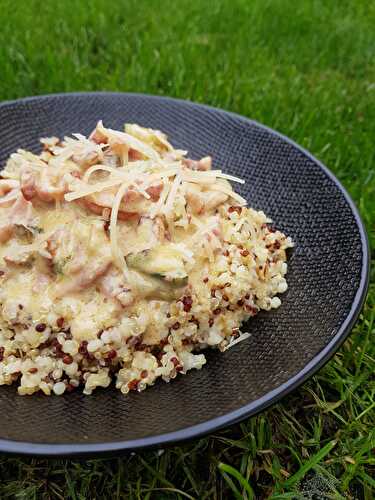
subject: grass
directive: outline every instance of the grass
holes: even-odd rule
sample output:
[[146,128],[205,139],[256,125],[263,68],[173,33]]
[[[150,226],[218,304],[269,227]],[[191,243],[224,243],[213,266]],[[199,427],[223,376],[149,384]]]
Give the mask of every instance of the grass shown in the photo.
[[[375,3],[367,0],[215,0],[133,0],[110,2],[105,0],[77,1],[20,1],[2,0],[0,12],[0,99],[12,99],[28,95],[81,90],[133,91],[180,97],[221,107],[252,117],[288,135],[311,151],[332,169],[352,195],[367,226],[374,255],[375,191]],[[72,461],[50,461],[1,457],[0,462],[0,498],[35,499],[197,499],[374,499],[375,393],[374,375],[375,361],[375,283],[373,270],[369,299],[349,340],[319,374],[271,409],[230,429],[185,445],[108,460]]]

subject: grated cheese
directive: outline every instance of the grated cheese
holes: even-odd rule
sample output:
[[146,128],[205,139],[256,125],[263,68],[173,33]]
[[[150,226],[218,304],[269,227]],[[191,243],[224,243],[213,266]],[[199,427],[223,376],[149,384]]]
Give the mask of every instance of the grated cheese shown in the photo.
[[117,225],[119,208],[123,197],[125,193],[128,188],[128,184],[124,182],[120,187],[115,197],[112,208],[110,219],[110,224],[109,228],[110,234],[110,239],[111,249],[114,260],[119,268],[124,274],[125,278],[129,282],[129,271],[126,262],[125,258],[122,254],[118,245],[118,230]]
[[222,173],[221,171],[217,171],[216,177],[221,178],[235,182],[242,184],[245,184],[245,180],[242,179],[238,177],[228,174]]
[[94,165],[88,169],[87,170],[84,175],[82,179],[84,182],[88,183],[91,176],[94,172],[100,171],[104,171],[110,173],[108,174],[116,175],[120,175],[124,174],[116,168],[104,165],[96,164],[98,165]]
[[160,160],[159,154],[150,146],[133,136],[125,132],[123,132],[104,127],[104,126],[101,120],[97,126],[97,130],[109,139],[109,142],[114,142],[118,141],[139,152],[148,158],[156,161]]
[[181,175],[182,179],[187,182],[189,182],[201,184],[206,184],[210,185],[216,181],[216,175],[210,172],[200,172],[196,171],[192,172],[187,172],[185,169]]
[[251,334],[249,333],[241,333],[239,337],[235,339],[232,338],[229,343],[229,344],[224,347],[223,350],[224,351],[225,351],[242,341],[245,340],[251,336]]
[[164,214],[168,214],[172,211],[177,193],[180,185],[181,183],[181,178],[179,174],[177,174],[173,182],[167,199],[163,210]]
[[231,189],[225,186],[218,184],[214,184],[216,185],[211,186],[211,189],[217,191],[224,192],[222,193],[226,194],[235,200],[242,205],[246,205],[247,201],[237,193],[235,192]]
[[230,180],[244,185],[245,181],[243,179],[224,173],[220,170],[213,170],[208,172],[206,171],[189,171],[183,170],[182,177],[184,181],[201,184],[208,185],[215,183],[217,179],[223,179]]
[[[204,171],[194,171],[185,167],[180,156],[172,156],[175,151],[162,133],[128,124],[124,132],[106,128],[100,120],[95,130],[99,135],[100,145],[80,134],[73,134],[73,138],[66,137],[63,144],[54,147],[54,153],[59,157],[59,161],[67,161],[73,154],[98,153],[98,162],[87,169],[81,179],[71,178],[69,185],[70,192],[66,193],[64,197],[65,201],[70,202],[109,190],[108,205],[107,209],[110,213],[110,231],[111,249],[115,263],[125,274],[129,274],[125,258],[120,249],[117,240],[118,213],[126,190],[130,188],[141,194],[150,204],[145,206],[143,214],[153,219],[160,214],[164,214],[170,233],[174,232],[180,221],[175,222],[173,213],[177,198],[181,193],[183,205],[187,183],[193,183],[202,187],[202,192],[217,191],[224,193],[241,205],[246,205],[246,200],[233,191],[228,181],[244,184],[243,180],[235,176],[224,173],[219,169]],[[217,225],[217,220],[203,224],[191,215],[190,221],[180,227],[186,228],[191,224],[196,225],[198,229],[192,237],[192,242],[203,248],[210,261],[214,260],[215,241],[206,237]],[[132,149],[142,154],[144,159],[132,161],[124,161],[122,153],[114,153],[121,157],[122,165],[118,167],[105,163],[103,149],[120,144],[126,145],[127,150]],[[148,188],[158,185],[160,181],[162,188],[157,200],[151,202],[151,195],[147,192]],[[92,176],[97,172],[108,173],[107,179],[92,183]],[[42,166],[29,160],[30,166],[35,169]],[[16,160],[26,161],[21,154]]]
[[[88,185],[85,189],[85,186],[73,192],[67,193],[64,197],[66,201],[70,202],[88,196],[92,194],[98,193],[110,188],[118,185],[124,183],[124,179],[120,178],[92,185]],[[129,184],[127,182],[127,187]]]

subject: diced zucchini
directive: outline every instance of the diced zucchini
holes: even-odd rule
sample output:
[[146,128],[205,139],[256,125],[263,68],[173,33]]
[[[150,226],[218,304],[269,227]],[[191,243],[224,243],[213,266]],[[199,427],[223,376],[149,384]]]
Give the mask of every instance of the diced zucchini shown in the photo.
[[132,268],[157,277],[161,277],[169,281],[178,280],[182,280],[187,277],[187,273],[185,269],[185,265],[183,257],[179,251],[171,245],[159,245],[151,249],[140,252],[136,254],[131,254],[126,257],[127,264]]
[[187,285],[187,278],[183,280],[177,281],[177,283],[173,282],[174,281],[169,282],[162,278],[136,271],[132,271],[132,281],[138,289],[139,295],[156,300],[163,300],[170,301],[179,298],[182,292],[182,288]]

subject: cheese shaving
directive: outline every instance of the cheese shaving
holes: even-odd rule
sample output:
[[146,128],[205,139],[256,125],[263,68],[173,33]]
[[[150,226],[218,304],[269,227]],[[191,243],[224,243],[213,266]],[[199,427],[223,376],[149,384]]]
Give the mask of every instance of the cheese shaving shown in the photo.
[[124,195],[128,187],[128,183],[123,183],[120,187],[115,197],[112,208],[110,219],[110,224],[109,228],[110,234],[110,239],[111,249],[114,260],[118,267],[123,273],[127,281],[129,281],[129,273],[125,258],[124,258],[118,245],[118,230],[117,226],[118,214],[121,202]]
[[185,169],[181,175],[182,179],[187,182],[198,183],[198,184],[209,185],[215,182],[216,180],[216,175],[210,172],[186,171]]
[[251,336],[251,334],[249,333],[241,333],[239,337],[235,339],[232,338],[229,343],[223,349],[223,351],[225,351],[242,341],[245,340]]
[[[192,238],[197,242],[202,238],[206,241],[200,242],[211,261],[213,257],[213,247],[218,244],[205,238],[217,225],[216,221],[212,224],[195,223],[192,214],[199,213],[199,198],[204,201],[205,194],[211,191],[218,191],[225,194],[240,205],[246,205],[246,199],[233,191],[228,181],[244,184],[243,179],[224,173],[219,169],[203,171],[189,169],[167,140],[166,136],[160,132],[128,124],[124,132],[106,128],[100,120],[89,139],[79,134],[73,134],[74,138],[66,138],[62,146],[54,146],[54,152],[65,167],[65,162],[74,154],[78,154],[84,163],[86,155],[97,154],[99,161],[85,170],[82,179],[70,177],[68,182],[69,190],[64,196],[65,201],[72,202],[101,193],[106,192],[104,209],[111,213],[110,235],[113,257],[118,267],[126,270],[126,263],[117,243],[117,217],[124,196],[129,188],[129,195],[123,203],[130,206],[123,210],[137,213],[141,209],[140,215],[153,219],[159,215],[164,216],[168,229],[171,233],[180,228],[186,231],[190,224],[198,224],[198,230]],[[143,158],[123,162],[123,148],[118,148],[119,143],[125,145],[127,151],[137,151]],[[189,183],[197,184],[196,194],[187,201],[185,193]],[[93,174],[100,172],[108,174],[105,180],[97,180],[93,182]],[[116,158],[107,165],[105,157],[108,151],[108,158]],[[15,161],[26,161],[21,154]],[[36,168],[35,164],[30,160],[31,165]],[[193,204],[198,202],[197,209]],[[95,200],[87,200],[95,204]]]
[[91,167],[86,171],[84,175],[82,180],[87,183],[88,183],[90,178],[92,174],[98,171],[103,171],[107,172],[112,175],[125,177],[126,175],[122,170],[112,167],[98,164]]
[[135,150],[139,152],[145,156],[157,162],[160,158],[159,154],[150,146],[133,136],[127,133],[119,131],[104,127],[101,121],[97,124],[97,130],[101,133],[108,138],[110,143],[114,143],[118,142],[122,143],[126,145],[130,148]]
[[216,176],[218,178],[220,178],[232,181],[232,182],[236,182],[241,184],[245,184],[245,180],[242,179],[235,176],[223,173],[221,171],[217,171]]
[[237,193],[236,193],[231,189],[227,187],[220,184],[216,184],[210,187],[213,190],[222,192],[226,194],[242,205],[246,205],[247,201]]
[[175,200],[179,187],[181,183],[181,179],[180,175],[177,174],[173,182],[163,211],[165,214],[169,214],[172,211]]
[[67,193],[64,197],[66,201],[70,202],[88,196],[92,194],[98,193],[110,188],[117,186],[122,183],[124,183],[124,179],[119,178],[104,182],[95,184],[91,186],[83,187],[71,193]]

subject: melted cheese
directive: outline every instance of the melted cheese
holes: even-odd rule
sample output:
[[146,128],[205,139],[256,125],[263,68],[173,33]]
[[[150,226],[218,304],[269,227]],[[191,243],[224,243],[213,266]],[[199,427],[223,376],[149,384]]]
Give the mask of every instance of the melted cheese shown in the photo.
[[[0,267],[6,274],[1,278],[0,295],[3,313],[1,323],[23,322],[55,324],[58,317],[64,317],[70,324],[73,337],[79,341],[94,339],[98,331],[117,323],[122,306],[115,296],[107,295],[102,291],[101,278],[111,269],[121,291],[130,286],[135,298],[134,307],[147,311],[147,300],[157,299],[164,303],[176,299],[179,285],[189,278],[201,286],[201,274],[209,263],[214,261],[216,249],[221,245],[216,233],[221,230],[215,204],[205,207],[204,200],[221,199],[213,192],[217,190],[243,206],[247,202],[232,190],[228,180],[243,183],[241,179],[218,170],[202,171],[188,169],[183,158],[185,152],[174,149],[161,132],[129,124],[124,132],[105,128],[100,121],[93,135],[98,134],[95,141],[76,134],[59,145],[55,139],[41,157],[21,150],[12,155],[3,173],[5,177],[21,183],[24,169],[39,182],[28,187],[32,190],[32,209],[36,227],[14,232],[10,240],[0,245]],[[190,187],[203,205],[203,211],[194,209],[185,195]],[[62,197],[58,191],[53,203],[46,203],[46,194],[54,193],[63,185]],[[152,343],[157,341],[151,329],[146,332],[146,338]],[[104,227],[104,218],[110,219],[109,236]],[[128,213],[134,212],[138,217],[126,219]],[[149,253],[151,260],[140,262]],[[130,161],[132,151],[137,160]]]

